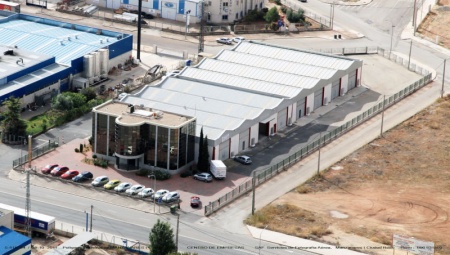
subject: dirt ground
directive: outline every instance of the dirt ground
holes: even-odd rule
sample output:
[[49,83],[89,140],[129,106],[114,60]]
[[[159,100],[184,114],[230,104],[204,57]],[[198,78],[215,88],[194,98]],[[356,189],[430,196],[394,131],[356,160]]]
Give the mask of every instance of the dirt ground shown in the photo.
[[419,26],[417,31],[422,35],[428,39],[434,42],[438,42],[442,46],[449,49],[450,47],[450,26],[447,25],[450,24],[450,0],[439,0],[438,4],[433,7],[431,11],[424,20]]
[[[353,153],[323,173],[321,177],[315,177],[293,191],[284,195],[259,212],[259,216],[253,223],[257,226],[264,221],[274,230],[294,235],[338,244],[344,232],[359,235],[379,244],[392,245],[392,233],[408,236],[435,243],[435,254],[450,254],[450,224],[448,215],[450,211],[450,141],[448,120],[450,116],[450,96],[436,103],[392,130],[385,133],[383,138],[375,140],[361,149]],[[289,207],[292,213],[280,212],[279,217],[267,217],[271,210],[278,210]],[[285,225],[278,225],[276,221],[281,221]],[[352,246],[360,246],[359,241]],[[317,226],[322,226],[318,233]],[[376,254],[380,252],[370,251]]]

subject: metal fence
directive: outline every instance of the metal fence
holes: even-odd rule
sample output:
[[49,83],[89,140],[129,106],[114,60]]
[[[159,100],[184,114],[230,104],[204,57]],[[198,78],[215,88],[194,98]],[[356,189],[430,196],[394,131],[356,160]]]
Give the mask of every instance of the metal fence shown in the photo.
[[[427,70],[414,65],[414,70],[411,70],[412,65],[410,65],[410,70],[419,73],[427,73],[420,79],[394,94],[376,103],[367,110],[362,113],[351,120],[340,126],[317,138],[296,152],[288,156],[288,157],[264,170],[260,171],[254,175],[255,180],[254,187],[256,187],[261,184],[270,179],[274,176],[285,170],[302,159],[314,152],[319,148],[343,135],[360,124],[373,117],[387,108],[393,105],[409,95],[413,93],[427,84],[432,80],[432,74]],[[251,179],[242,184],[218,199],[212,202],[204,207],[204,215],[206,216],[210,215],[241,196],[252,190],[253,177]],[[383,48],[377,49],[378,54],[385,56]],[[395,62],[398,62],[399,55],[394,58],[388,58]]]
[[377,54],[379,49],[376,47],[356,47],[354,48],[339,48],[319,49],[309,49],[312,51],[336,55],[348,55],[367,54]]
[[[49,152],[54,150],[58,145],[59,144],[57,140],[51,141],[50,139],[49,142],[39,146],[35,148],[33,148],[32,153],[32,159],[34,159]],[[27,163],[29,159],[28,156],[28,151],[24,149],[24,155],[22,155],[17,159],[13,160],[13,168],[16,169]]]

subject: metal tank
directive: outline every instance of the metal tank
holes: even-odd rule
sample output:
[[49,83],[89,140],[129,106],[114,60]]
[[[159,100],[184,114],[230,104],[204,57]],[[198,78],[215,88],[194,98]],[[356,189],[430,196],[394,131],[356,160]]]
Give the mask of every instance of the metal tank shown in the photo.
[[90,54],[93,55],[95,60],[94,76],[94,80],[96,81],[100,80],[100,61],[101,63],[100,53],[98,52],[94,52]]
[[83,68],[84,68],[83,72],[83,76],[88,79],[93,78],[94,74],[94,57],[91,55],[85,55],[83,59]]
[[109,62],[109,50],[107,49],[99,49],[98,51],[100,54],[100,74],[101,78],[107,78],[109,69],[108,70]]

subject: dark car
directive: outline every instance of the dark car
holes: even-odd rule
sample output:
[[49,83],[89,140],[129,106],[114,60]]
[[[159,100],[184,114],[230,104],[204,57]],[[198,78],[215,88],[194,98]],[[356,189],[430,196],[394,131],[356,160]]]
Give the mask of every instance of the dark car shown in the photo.
[[62,167],[57,167],[53,169],[50,173],[51,175],[56,176],[60,176],[66,172],[69,171],[69,168],[64,166]]
[[75,170],[70,170],[61,175],[61,178],[64,179],[71,179],[79,174],[79,172]]
[[200,207],[201,202],[199,197],[195,196],[193,196],[192,198],[191,196],[191,201],[190,203],[191,207]]
[[49,174],[54,168],[58,167],[58,164],[49,164],[47,165],[41,169],[41,172],[45,174]]
[[247,156],[243,155],[242,156],[238,156],[234,157],[234,160],[241,163],[245,165],[248,165],[252,163],[251,158]]
[[93,178],[93,174],[90,172],[86,171],[72,178],[73,181],[76,182],[81,182],[85,181],[90,180]]

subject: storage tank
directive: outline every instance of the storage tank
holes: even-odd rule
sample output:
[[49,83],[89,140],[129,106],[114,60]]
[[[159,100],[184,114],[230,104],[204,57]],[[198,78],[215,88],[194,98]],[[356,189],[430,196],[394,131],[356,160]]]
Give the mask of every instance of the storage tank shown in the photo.
[[88,79],[92,78],[94,75],[94,56],[90,55],[85,55],[83,61],[83,65],[84,69],[83,72],[83,76]]
[[100,75],[102,78],[106,78],[108,76],[109,64],[109,50],[107,49],[99,49],[98,51],[100,54],[100,60],[101,58],[100,65]]
[[92,53],[91,54],[96,57],[94,57],[95,61],[94,76],[94,80],[96,81],[100,80],[100,72],[101,72],[100,68],[100,64],[101,60],[100,53],[98,52],[94,52]]

